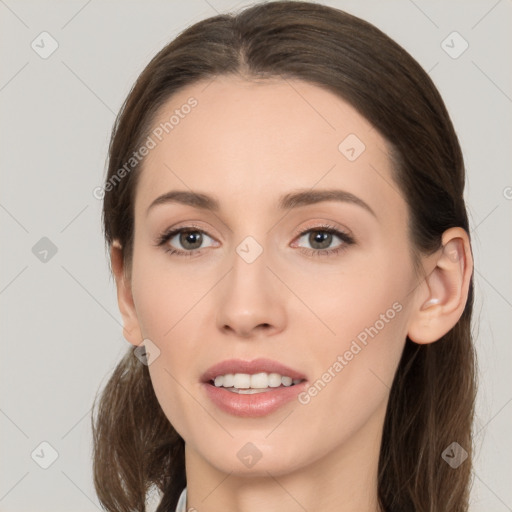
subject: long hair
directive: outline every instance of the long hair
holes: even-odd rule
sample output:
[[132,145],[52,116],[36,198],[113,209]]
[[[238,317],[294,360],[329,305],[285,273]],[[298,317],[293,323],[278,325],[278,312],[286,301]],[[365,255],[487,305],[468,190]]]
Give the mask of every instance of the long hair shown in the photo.
[[[428,254],[440,248],[443,231],[458,226],[470,233],[464,199],[465,169],[459,142],[443,100],[428,74],[404,49],[372,24],[342,11],[319,4],[299,1],[280,1],[255,4],[236,14],[219,15],[200,21],[182,32],[152,59],[137,80],[123,104],[112,131],[107,174],[103,210],[103,227],[108,250],[115,239],[121,243],[125,265],[130,270],[133,247],[135,189],[143,160],[112,187],[112,179],[147,138],[158,111],[173,94],[190,84],[222,75],[237,75],[253,81],[269,78],[298,78],[337,94],[365,117],[388,143],[396,183],[407,203],[409,216],[408,234],[414,254]],[[472,428],[476,387],[476,360],[471,331],[473,276],[462,317],[448,333],[435,343],[420,346],[407,339],[390,393],[379,459],[378,496],[382,510],[397,512],[467,512],[472,471]],[[155,487],[163,494],[157,512],[172,511],[186,482],[183,441],[165,416],[155,396],[147,367],[135,359],[131,347],[113,372],[99,399],[96,419],[92,417],[94,486],[102,506],[110,512],[145,511],[148,490]],[[469,454],[467,460],[455,470],[443,460],[442,453],[455,441]]]

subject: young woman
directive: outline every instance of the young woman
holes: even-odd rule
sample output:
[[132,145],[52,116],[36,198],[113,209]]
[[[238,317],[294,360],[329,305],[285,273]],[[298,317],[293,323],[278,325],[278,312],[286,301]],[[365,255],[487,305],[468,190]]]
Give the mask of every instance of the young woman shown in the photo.
[[151,488],[162,493],[158,512],[179,510],[216,511],[430,511],[467,511],[471,473],[472,425],[475,390],[475,359],[470,330],[473,295],[473,264],[464,198],[465,170],[459,143],[444,103],[428,75],[406,51],[371,24],[339,10],[317,4],[289,1],[261,3],[234,15],[219,15],[193,25],[158,53],[141,74],[125,102],[112,132],[102,218],[127,340],[132,344],[102,392],[94,424],[94,482],[101,504],[109,511],[143,511]]

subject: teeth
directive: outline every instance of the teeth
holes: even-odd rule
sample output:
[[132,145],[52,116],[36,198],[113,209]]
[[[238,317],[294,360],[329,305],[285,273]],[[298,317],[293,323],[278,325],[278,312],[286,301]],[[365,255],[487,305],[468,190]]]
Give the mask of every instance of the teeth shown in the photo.
[[238,374],[234,374],[233,385],[233,387],[240,389],[241,388],[250,388],[251,386],[251,376],[247,374],[242,374],[236,373]]
[[292,382],[292,378],[287,376],[283,376],[282,378],[281,376],[281,381],[284,386],[291,386]]
[[267,388],[268,381],[268,377],[266,373],[259,373],[251,375],[251,388]]
[[251,388],[247,389],[227,388],[226,389],[226,390],[232,392],[240,394],[255,394],[265,392],[269,391],[268,390],[268,388],[260,389],[253,389]]
[[293,379],[288,376],[283,376],[277,373],[268,373],[263,372],[255,374],[247,374],[241,373],[220,375],[214,378],[214,386],[227,388],[231,391],[246,394],[251,394],[265,391],[269,388],[276,388],[281,386],[288,387],[300,383],[302,379]]
[[227,387],[233,387],[234,383],[234,375],[232,374],[228,374],[223,376],[223,381],[222,386]]

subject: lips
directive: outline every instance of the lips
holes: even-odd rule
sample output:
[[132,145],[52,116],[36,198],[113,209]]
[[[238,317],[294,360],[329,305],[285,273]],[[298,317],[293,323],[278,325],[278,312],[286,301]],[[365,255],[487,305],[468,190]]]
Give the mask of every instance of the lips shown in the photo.
[[[304,374],[279,362],[261,358],[250,361],[236,359],[227,360],[210,367],[201,377],[201,387],[207,398],[222,411],[231,415],[245,418],[266,416],[277,410],[294,400],[305,389],[307,382]],[[242,390],[238,392],[214,385],[214,379],[220,376],[245,374],[253,376],[261,373],[278,374],[299,382],[297,384],[272,387],[252,393],[246,394],[248,392]]]
[[297,400],[299,395],[306,389],[306,380],[299,384],[288,387],[281,387],[256,394],[240,394],[231,392],[226,389],[216,387],[208,383],[201,383],[202,391],[207,398],[221,411],[230,415],[245,418],[254,418],[269,415],[274,412]]
[[223,361],[210,367],[201,377],[202,382],[207,383],[214,380],[217,376],[229,374],[249,374],[251,375],[259,373],[276,373],[281,375],[290,377],[294,380],[303,380],[307,377],[302,373],[276,361],[263,358],[259,358],[251,361],[247,361],[238,359],[232,359]]

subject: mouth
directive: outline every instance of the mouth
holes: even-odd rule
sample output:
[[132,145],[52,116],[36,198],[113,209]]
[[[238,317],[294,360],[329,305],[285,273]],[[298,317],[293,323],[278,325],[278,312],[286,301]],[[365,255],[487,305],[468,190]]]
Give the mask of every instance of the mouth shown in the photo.
[[306,375],[277,361],[264,358],[259,358],[251,361],[236,359],[225,360],[210,367],[201,377],[201,381],[205,383],[210,383],[217,387],[243,389],[262,389],[275,388],[281,386],[287,387],[298,384],[301,381],[306,380]]
[[263,416],[271,413],[292,400],[305,388],[307,381],[305,375],[278,362],[266,359],[257,359],[252,361],[234,360],[228,360],[215,365],[205,372],[201,379],[205,393],[212,402],[223,411],[236,416],[249,417]]

